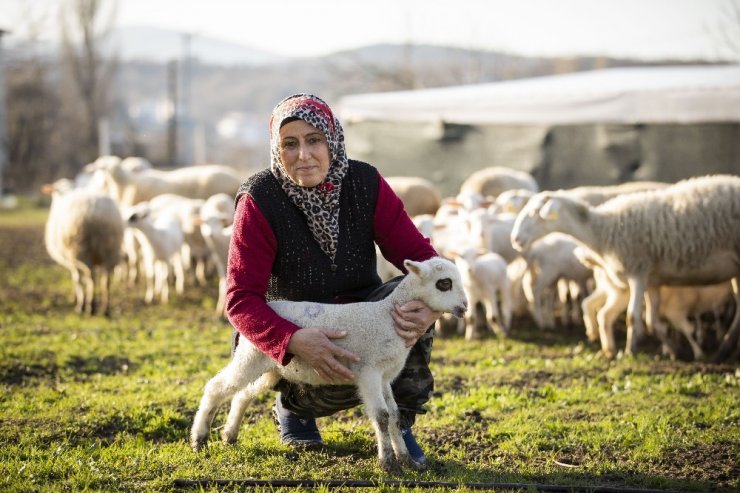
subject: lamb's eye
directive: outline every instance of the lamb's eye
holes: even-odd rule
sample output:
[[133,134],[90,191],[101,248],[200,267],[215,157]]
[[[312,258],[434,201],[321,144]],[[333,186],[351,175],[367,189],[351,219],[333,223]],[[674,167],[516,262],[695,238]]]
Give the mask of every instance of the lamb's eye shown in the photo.
[[436,282],[436,288],[441,291],[448,291],[452,289],[452,283],[451,279],[447,278],[443,278],[445,279],[441,279]]

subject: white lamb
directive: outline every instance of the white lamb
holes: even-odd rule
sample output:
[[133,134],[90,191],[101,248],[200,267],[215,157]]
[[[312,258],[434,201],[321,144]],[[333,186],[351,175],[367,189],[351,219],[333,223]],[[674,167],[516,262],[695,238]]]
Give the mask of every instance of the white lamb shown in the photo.
[[92,314],[98,312],[109,316],[109,300],[110,278],[113,270],[120,261],[121,249],[124,228],[120,211],[116,203],[110,197],[84,189],[73,189],[70,180],[63,180],[45,188],[46,193],[51,193],[52,200],[45,230],[45,244],[48,252],[55,261],[70,271],[73,280],[76,304],[75,309],[78,313]]
[[169,286],[168,282],[170,270],[174,269],[176,286],[182,286],[184,275],[180,256],[184,239],[179,219],[174,214],[162,214],[155,218],[151,218],[148,204],[140,204],[126,212],[126,226],[132,229],[140,247],[142,261],[146,282],[145,303],[153,303],[156,294],[160,294],[161,303],[167,303],[169,298]]
[[216,307],[216,316],[225,317],[225,305],[227,282],[227,265],[229,246],[233,231],[234,199],[226,194],[216,194],[205,201],[200,210],[199,223],[201,233],[209,249],[211,259],[216,267],[219,280],[219,289]]
[[[361,361],[347,363],[356,377],[354,383],[376,435],[380,465],[385,471],[398,473],[403,465],[418,469],[424,468],[411,458],[401,436],[398,419],[398,409],[391,390],[391,383],[401,371],[410,350],[396,333],[391,313],[394,305],[420,299],[434,310],[452,313],[461,318],[467,309],[467,302],[456,267],[451,261],[437,257],[423,262],[404,261],[408,273],[388,297],[379,301],[337,305],[306,302],[276,301],[268,303],[279,315],[301,326],[322,326],[346,330],[348,336],[335,342],[359,356]],[[191,430],[190,443],[194,450],[199,450],[207,440],[211,423],[220,405],[233,396],[227,421],[222,434],[223,440],[228,443],[235,442],[246,406],[255,396],[272,388],[280,378],[312,385],[328,385],[317,373],[296,356],[283,368],[244,339],[238,346],[230,363],[208,382]]]
[[498,254],[491,252],[482,252],[476,248],[469,248],[456,254],[454,260],[460,272],[464,290],[472,308],[465,317],[465,340],[473,340],[476,336],[475,330],[478,322],[475,318],[479,312],[475,308],[478,303],[482,304],[491,327],[496,334],[502,336],[508,336],[511,328],[512,308],[511,289],[507,272],[507,262]]
[[[558,291],[559,281],[563,280],[567,281],[566,288],[572,282],[578,286],[577,292],[585,293],[587,289],[587,283],[592,277],[591,269],[585,266],[573,252],[579,245],[572,237],[559,233],[553,233],[545,236],[532,243],[522,254],[527,263],[528,274],[524,283],[524,290],[530,304],[530,309],[535,321],[540,328],[547,329],[555,328],[555,309],[554,302]],[[580,320],[580,312],[577,317],[570,317],[571,313],[564,306],[563,320],[567,323],[571,322],[573,318]],[[560,300],[567,302],[567,297]]]
[[[658,295],[649,291],[646,300],[648,329],[655,333],[662,341],[665,349],[670,353],[671,357],[676,357],[676,351],[669,342],[667,328],[662,318],[667,319],[673,327],[683,334],[690,345],[695,359],[699,360],[704,357],[704,352],[696,338],[695,329],[689,320],[689,316],[698,316],[706,312],[718,310],[732,294],[732,288],[729,281],[717,284],[704,286],[660,286]],[[610,356],[616,353],[613,326],[617,316],[627,308],[629,300],[629,287],[600,264],[601,260],[595,253],[584,247],[577,247],[574,253],[582,263],[593,270],[596,289],[582,302],[584,323],[588,337],[593,343],[600,339],[603,353]],[[654,305],[659,298],[659,307]]]
[[[522,249],[547,233],[558,231],[571,235],[600,256],[608,269],[627,281],[630,292],[627,321],[628,327],[627,353],[634,353],[639,339],[645,333],[642,317],[644,295],[648,286],[714,284],[732,279],[735,300],[740,302],[740,177],[731,175],[716,175],[688,179],[659,190],[633,193],[621,196],[594,207],[561,193],[543,192],[532,198],[518,216],[512,235],[512,242]],[[738,310],[717,355],[720,359],[734,349],[740,329],[740,310]]]

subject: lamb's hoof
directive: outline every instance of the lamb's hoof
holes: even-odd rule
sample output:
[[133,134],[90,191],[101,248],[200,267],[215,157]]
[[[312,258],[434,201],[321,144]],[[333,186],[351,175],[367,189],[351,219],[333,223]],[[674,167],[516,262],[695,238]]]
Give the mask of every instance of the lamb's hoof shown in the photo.
[[404,466],[408,467],[416,471],[423,471],[427,469],[426,461],[421,462],[415,460],[409,456],[407,456],[401,460]]
[[221,438],[223,443],[228,445],[232,445],[236,444],[237,440],[237,436],[229,434],[228,435],[225,431],[221,433]]
[[402,475],[402,468],[399,462],[394,457],[380,461],[380,465],[383,470],[388,474],[393,475]]
[[205,440],[191,440],[190,444],[193,451],[197,452],[201,451],[205,444]]

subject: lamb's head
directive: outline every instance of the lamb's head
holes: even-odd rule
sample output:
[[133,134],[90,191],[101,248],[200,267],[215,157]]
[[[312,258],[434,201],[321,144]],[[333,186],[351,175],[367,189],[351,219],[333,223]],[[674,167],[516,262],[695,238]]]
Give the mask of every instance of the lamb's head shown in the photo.
[[404,265],[408,271],[408,277],[412,275],[410,279],[414,298],[422,301],[435,311],[450,313],[458,318],[463,317],[468,307],[468,303],[457,266],[449,260],[440,257],[436,257],[422,262],[417,262],[409,260],[404,260]]

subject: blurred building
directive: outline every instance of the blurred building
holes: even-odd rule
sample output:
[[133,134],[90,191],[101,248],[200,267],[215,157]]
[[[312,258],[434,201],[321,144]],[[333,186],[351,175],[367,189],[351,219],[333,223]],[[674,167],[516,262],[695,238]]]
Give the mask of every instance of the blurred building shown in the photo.
[[435,89],[356,95],[340,100],[339,112],[345,126],[348,155],[375,164],[385,175],[415,175],[429,178],[447,195],[456,194],[463,179],[474,171],[489,166],[507,166],[533,173],[544,190],[591,184],[608,184],[636,180],[676,181],[686,177],[709,173],[740,173],[740,65],[706,65],[617,68],[493,83]]

